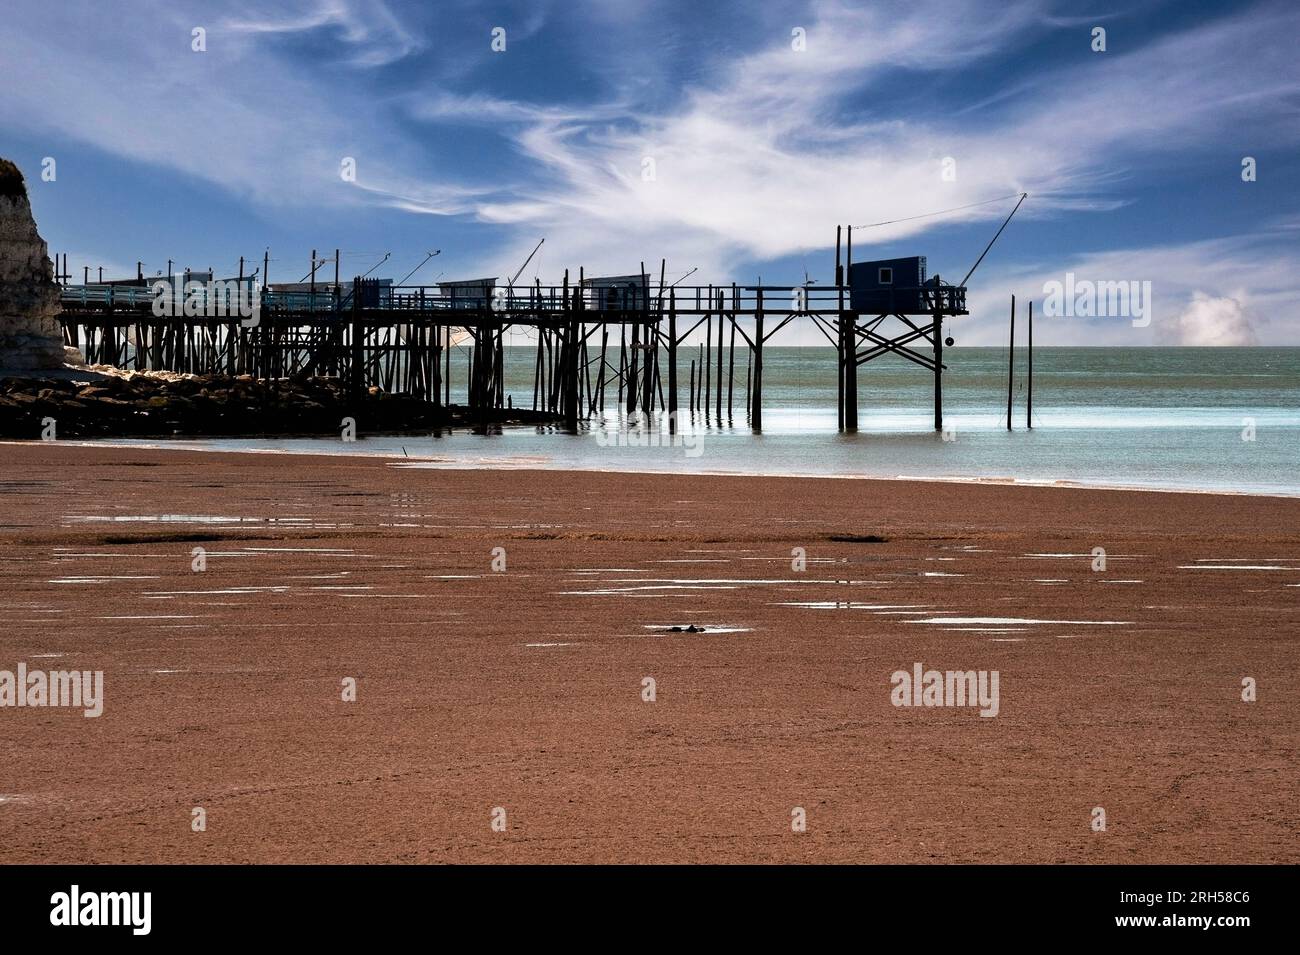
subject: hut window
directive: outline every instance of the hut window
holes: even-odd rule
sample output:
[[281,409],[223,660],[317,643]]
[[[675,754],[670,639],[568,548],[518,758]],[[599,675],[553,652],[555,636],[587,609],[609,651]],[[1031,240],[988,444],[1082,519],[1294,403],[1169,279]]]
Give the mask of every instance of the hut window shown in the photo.
[[893,283],[893,272],[892,268],[879,268],[879,284],[884,285]]

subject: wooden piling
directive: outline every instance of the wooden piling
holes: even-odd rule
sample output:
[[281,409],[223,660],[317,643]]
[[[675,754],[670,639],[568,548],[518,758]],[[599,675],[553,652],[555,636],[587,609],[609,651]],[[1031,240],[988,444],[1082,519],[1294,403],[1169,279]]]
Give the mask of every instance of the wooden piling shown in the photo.
[[718,310],[718,330],[716,364],[716,383],[715,412],[719,423],[722,417],[722,385],[723,363],[723,312]]
[[844,364],[843,383],[843,405],[844,431],[849,432],[856,432],[858,428],[857,348],[857,327],[858,313],[851,311],[841,312],[842,343]]
[[702,356],[704,381],[703,392],[703,408],[707,417],[711,402],[712,366],[711,354],[712,344],[712,313],[706,315],[706,331]]
[[668,386],[667,403],[670,434],[676,433],[676,420],[678,408],[677,381],[677,320],[675,290],[669,290],[667,349],[668,373],[669,382]]
[[1028,429],[1032,429],[1032,394],[1033,372],[1033,303],[1032,298],[1028,305],[1028,313],[1027,326],[1028,336],[1027,359],[1028,363],[1027,372],[1027,392],[1026,415],[1026,425]]
[[359,275],[354,281],[354,291],[352,303],[349,375],[349,389],[353,404],[354,415],[359,409],[359,403],[364,390],[364,357],[363,328],[360,313]]
[[753,376],[750,419],[753,432],[762,432],[762,386],[764,326],[763,289],[759,287],[756,293],[755,324],[755,332],[753,352]]
[[1012,431],[1014,357],[1014,338],[1016,303],[1015,295],[1013,294],[1011,300],[1008,365],[1007,404],[1007,430]]
[[731,315],[730,320],[731,329],[730,335],[727,395],[727,411],[729,420],[733,413],[733,400],[735,365],[735,349],[736,331],[735,316]]

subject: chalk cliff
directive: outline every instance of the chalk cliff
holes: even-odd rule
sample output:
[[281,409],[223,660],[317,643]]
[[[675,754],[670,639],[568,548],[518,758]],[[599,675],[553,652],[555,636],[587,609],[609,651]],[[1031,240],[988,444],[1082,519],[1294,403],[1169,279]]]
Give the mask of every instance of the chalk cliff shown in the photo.
[[53,266],[47,254],[47,246],[37,231],[22,174],[12,162],[0,157],[0,369],[11,371],[57,369],[63,367],[65,356],[61,328],[57,318],[60,310],[58,289],[53,279]]

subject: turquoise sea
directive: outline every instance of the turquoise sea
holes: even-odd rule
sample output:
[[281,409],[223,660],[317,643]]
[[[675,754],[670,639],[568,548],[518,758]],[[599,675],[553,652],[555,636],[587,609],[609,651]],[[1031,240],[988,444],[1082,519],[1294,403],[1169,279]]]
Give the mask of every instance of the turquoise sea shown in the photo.
[[[679,373],[681,404],[677,439],[670,439],[665,418],[627,420],[608,390],[605,415],[588,421],[578,437],[535,427],[509,427],[488,436],[459,432],[436,436],[366,437],[354,443],[325,439],[216,440],[175,442],[217,450],[255,450],[397,455],[423,467],[538,467],[576,469],[1077,482],[1090,484],[1300,495],[1300,348],[1035,348],[1032,430],[1026,427],[1026,354],[1019,349],[1015,357],[1013,431],[1006,431],[1007,349],[958,347],[945,350],[945,436],[932,431],[932,374],[915,364],[891,356],[859,368],[859,432],[837,433],[835,354],[832,348],[769,347],[765,350],[763,434],[754,434],[745,410],[746,363],[738,350],[731,412],[697,411],[687,409],[691,354],[684,350]],[[507,349],[507,386],[515,407],[531,407],[534,348],[513,345]],[[464,391],[463,352],[453,366],[453,402]]]

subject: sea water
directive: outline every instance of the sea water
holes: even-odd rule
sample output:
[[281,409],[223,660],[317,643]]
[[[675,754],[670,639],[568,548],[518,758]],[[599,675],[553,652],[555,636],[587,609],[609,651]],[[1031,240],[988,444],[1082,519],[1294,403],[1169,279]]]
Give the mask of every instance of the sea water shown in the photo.
[[[717,409],[716,351],[711,358],[708,408],[690,408],[690,349],[679,352],[679,408],[675,440],[670,440],[666,414],[629,417],[619,405],[616,384],[607,385],[604,412],[584,421],[577,436],[549,427],[506,427],[488,436],[466,430],[399,437],[365,436],[349,443],[340,439],[216,439],[167,443],[212,449],[391,455],[425,467],[529,467],[634,471],[1052,482],[1300,495],[1300,348],[1103,348],[1043,347],[1034,349],[1032,416],[1027,420],[1027,354],[1019,348],[1011,364],[1006,349],[956,347],[944,351],[944,433],[933,430],[933,372],[893,355],[859,366],[859,430],[851,435],[837,431],[836,352],[830,347],[767,347],[764,352],[763,431],[756,435],[746,410],[748,361],[739,347],[733,377],[724,356],[721,415]],[[532,408],[535,348],[512,345],[506,349],[507,391],[515,408]],[[453,362],[453,402],[464,401],[464,357]],[[1012,431],[1007,430],[1007,379],[1011,379]],[[613,377],[619,364],[616,344],[607,355]],[[593,360],[590,370],[594,384],[600,364]]]

